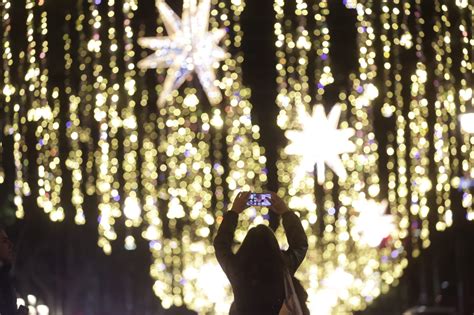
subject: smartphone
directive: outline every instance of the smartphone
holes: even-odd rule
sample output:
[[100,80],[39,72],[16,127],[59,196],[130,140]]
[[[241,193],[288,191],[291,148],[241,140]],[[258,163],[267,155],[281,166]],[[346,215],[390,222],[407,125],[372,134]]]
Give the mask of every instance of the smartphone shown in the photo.
[[247,203],[248,206],[263,206],[267,207],[271,205],[271,194],[267,193],[250,193]]

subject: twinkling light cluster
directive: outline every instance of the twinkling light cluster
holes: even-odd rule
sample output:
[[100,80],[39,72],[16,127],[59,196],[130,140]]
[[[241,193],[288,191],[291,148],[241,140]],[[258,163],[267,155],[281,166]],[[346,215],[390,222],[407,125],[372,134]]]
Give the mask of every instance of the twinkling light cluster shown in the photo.
[[[64,15],[63,49],[50,45],[48,1],[24,1],[25,26],[24,51],[15,51],[12,46],[12,0],[1,0],[2,26],[2,72],[0,92],[0,152],[12,152],[14,172],[14,201],[18,219],[26,216],[23,199],[31,195],[52,220],[61,221],[70,214],[78,225],[98,216],[98,244],[108,255],[118,243],[133,251],[140,236],[147,240],[153,257],[150,273],[155,281],[153,288],[165,307],[184,305],[200,312],[228,313],[230,287],[214,257],[211,240],[229,202],[238,189],[255,190],[263,188],[266,178],[264,150],[257,144],[260,130],[251,120],[250,90],[242,85],[242,28],[239,21],[246,4],[243,0],[183,0],[183,5],[157,0],[156,23],[139,19],[139,5],[151,10],[150,2],[131,0],[79,0]],[[310,250],[299,275],[308,289],[310,310],[318,314],[339,314],[361,309],[397,282],[410,257],[415,257],[429,245],[432,228],[442,231],[452,225],[456,211],[452,198],[458,191],[469,220],[473,220],[474,136],[464,122],[474,113],[473,100],[472,17],[473,5],[467,1],[434,1],[434,27],[428,31],[421,0],[343,1],[356,17],[358,71],[347,78],[349,86],[339,88],[339,105],[327,104],[328,86],[335,83],[331,58],[333,32],[328,25],[329,1],[295,0],[290,6],[283,0],[275,0],[275,36],[279,115],[276,123],[291,139],[287,150],[281,149],[278,166],[279,192],[300,215],[309,239]],[[345,150],[332,150],[329,143],[314,146],[318,137],[306,137],[306,131],[319,133],[327,114],[332,124],[330,130],[344,138]],[[249,226],[268,221],[267,211],[246,211],[235,236],[241,242]],[[6,167],[10,161],[0,161],[0,184],[7,182]],[[64,80],[51,80],[50,75],[63,70]],[[148,72],[136,66],[146,57],[145,67],[158,69]],[[51,56],[65,56],[59,69]],[[375,119],[383,119],[384,131],[375,128]],[[425,57],[427,47],[432,47],[433,61]],[[427,32],[434,34],[434,41],[428,42]],[[454,41],[460,41],[459,49],[454,49]]]
[[27,294],[26,299],[21,298],[17,298],[17,305],[26,307],[28,310],[28,314],[33,315],[48,315],[50,314],[50,310],[48,306],[39,302],[37,297],[31,294]]
[[473,193],[470,185],[462,184],[462,179],[464,183],[474,178],[474,132],[473,128],[474,124],[474,116],[473,75],[474,61],[472,58],[472,52],[474,48],[474,42],[472,39],[473,17],[471,13],[474,8],[474,4],[470,4],[466,1],[455,1],[459,8],[460,20],[457,30],[458,34],[462,39],[461,44],[463,57],[459,65],[459,72],[463,75],[460,84],[461,88],[458,93],[459,107],[459,116],[461,127],[463,134],[463,144],[461,147],[461,179],[455,185],[463,190],[462,204],[467,210],[467,216],[468,220],[474,220],[474,206]]
[[[250,90],[242,85],[241,68],[243,58],[240,47],[243,35],[239,19],[246,4],[238,0],[230,2],[184,0],[182,13],[174,13],[165,1],[157,1],[156,23],[140,20],[138,0],[79,0],[64,13],[63,48],[49,44],[48,1],[25,1],[26,25],[25,52],[12,51],[11,46],[11,0],[2,0],[3,31],[1,132],[0,150],[5,151],[4,135],[13,139],[13,153],[15,172],[15,202],[19,219],[24,217],[23,198],[32,195],[52,220],[59,221],[70,215],[78,225],[87,224],[91,218],[98,218],[98,245],[109,255],[121,241],[126,250],[135,250],[139,236],[148,241],[153,258],[150,273],[155,281],[153,289],[165,307],[184,305],[200,312],[227,313],[230,303],[230,288],[225,276],[214,257],[212,239],[228,203],[240,189],[253,190],[262,189],[267,179],[264,152],[258,144],[260,130],[251,120]],[[162,68],[151,71],[141,70],[136,66],[150,51],[140,48],[141,37],[153,36],[177,40],[167,44],[174,45],[183,38],[175,32],[178,23],[190,42],[195,63],[183,60],[174,64],[190,71],[179,84],[169,89],[170,71]],[[249,211],[238,230],[237,238],[241,242],[249,225],[268,222],[267,213]],[[208,48],[214,48],[220,56],[200,66],[197,62],[207,57]],[[50,78],[52,72],[64,74],[62,82]],[[63,60],[50,60],[52,56],[64,56]],[[4,180],[4,172],[0,169],[0,182]],[[174,19],[181,14],[182,21]]]
[[454,86],[454,79],[452,71],[453,66],[450,29],[451,23],[447,5],[443,4],[439,1],[435,1],[436,19],[433,28],[437,35],[437,37],[433,45],[436,54],[435,58],[436,62],[435,75],[439,87],[435,103],[436,121],[434,128],[434,144],[435,152],[434,159],[437,170],[435,186],[437,197],[437,210],[439,218],[437,225],[437,230],[443,230],[446,226],[450,226],[452,222],[452,202],[450,198],[452,174],[456,174],[459,167],[459,162],[457,156],[457,147],[455,135],[457,122],[457,107],[455,103],[456,90]]
[[[421,1],[370,1],[343,1],[348,9],[354,9],[357,19],[358,72],[349,76],[350,88],[340,87],[339,98],[342,111],[339,129],[355,129],[355,135],[349,138],[356,148],[340,155],[344,172],[326,170],[324,182],[319,172],[299,172],[301,162],[318,142],[317,136],[305,139],[308,150],[295,156],[281,149],[277,175],[281,186],[279,193],[288,200],[290,207],[300,212],[303,224],[309,236],[309,253],[300,273],[310,294],[309,309],[318,314],[338,314],[362,309],[376,297],[397,283],[410,256],[417,257],[423,248],[429,247],[431,229],[444,230],[454,221],[453,196],[457,196],[456,187],[463,191],[462,200],[468,219],[472,219],[472,135],[468,132],[459,133],[460,127],[458,113],[470,113],[472,109],[472,16],[468,12],[468,3],[461,1],[453,4],[437,1],[434,29],[427,30]],[[325,0],[310,9],[303,0],[294,4],[287,1],[274,0],[278,96],[276,102],[280,109],[277,124],[286,132],[300,129],[304,122],[299,112],[308,112],[314,99],[328,108],[333,104],[325,104],[324,89],[319,75],[331,66],[329,55],[324,57],[325,65],[321,64],[321,54],[306,54],[311,47],[293,34],[301,29],[317,38],[319,34],[333,34],[327,25],[314,24],[315,30],[307,29],[308,16],[314,13],[317,21],[324,21],[329,12]],[[462,42],[461,55],[455,55],[451,47],[453,40]],[[433,47],[436,59],[433,63],[425,57],[427,45]],[[376,119],[383,119],[384,129],[376,136]],[[313,75],[305,73],[306,64],[314,64],[316,69]],[[455,77],[454,65],[458,65],[462,78]],[[329,48],[329,44],[318,43],[317,49]],[[434,34],[433,41],[428,43],[426,33]],[[317,161],[313,160],[311,166],[316,169]],[[288,145],[295,143],[292,135]],[[453,29],[459,30],[459,34],[452,34]],[[414,61],[405,63],[406,57]],[[290,12],[295,4],[297,11]],[[315,129],[322,125],[314,124]]]
[[[3,52],[2,57],[2,66],[3,70],[2,75],[2,84],[3,88],[0,97],[3,104],[3,109],[0,113],[3,117],[8,117],[12,108],[12,96],[15,91],[14,87],[11,83],[10,72],[10,68],[12,64],[12,54],[10,40],[11,25],[10,27],[11,15],[10,16],[11,7],[11,2],[7,0],[3,0],[2,3],[3,12],[2,27],[3,31],[2,36],[2,48]],[[3,184],[5,180],[5,170],[3,164],[3,141],[0,141],[0,184]],[[0,130],[0,139],[2,139],[5,132]]]
[[363,245],[368,245],[371,247],[378,247],[384,239],[390,236],[393,232],[395,228],[393,222],[393,216],[385,214],[388,203],[385,199],[380,204],[372,200],[354,200],[353,205],[354,209],[359,213],[354,219],[353,226],[351,233],[352,238]]
[[[218,313],[228,313],[229,301],[229,287],[224,275],[215,260],[211,244],[214,227],[225,210],[225,204],[238,188],[251,189],[250,183],[256,183],[255,188],[267,180],[263,168],[265,161],[261,149],[255,141],[259,138],[259,129],[251,123],[250,116],[249,91],[240,84],[240,64],[243,59],[239,54],[234,58],[227,58],[216,72],[222,75],[222,80],[211,82],[223,91],[225,102],[214,104],[209,112],[204,111],[205,99],[199,98],[201,87],[186,87],[177,91],[172,91],[173,101],[160,108],[156,124],[160,141],[156,149],[142,151],[150,173],[161,184],[157,190],[149,184],[145,184],[149,192],[148,202],[158,199],[158,207],[163,209],[161,213],[148,212],[145,217],[148,227],[143,234],[150,241],[150,247],[154,257],[151,274],[156,280],[154,289],[165,307],[173,305],[184,305],[200,311],[213,310]],[[209,21],[211,31],[225,27],[233,27],[234,32],[223,40],[227,52],[240,45],[242,34],[238,21],[244,3],[236,2],[229,7],[222,2],[214,2],[211,7]],[[238,231],[237,236],[241,241],[250,222],[264,222],[264,218],[259,215],[249,219]],[[159,228],[165,221],[172,232],[171,237],[167,237],[165,230]],[[168,11],[159,10],[161,21],[166,25],[164,14],[174,14]],[[157,32],[159,37],[164,37],[166,29],[159,25]],[[193,8],[197,2],[185,1],[184,7]],[[216,280],[211,283],[205,280],[211,276]],[[227,155],[227,165],[223,163]],[[230,19],[234,15],[232,25]]]

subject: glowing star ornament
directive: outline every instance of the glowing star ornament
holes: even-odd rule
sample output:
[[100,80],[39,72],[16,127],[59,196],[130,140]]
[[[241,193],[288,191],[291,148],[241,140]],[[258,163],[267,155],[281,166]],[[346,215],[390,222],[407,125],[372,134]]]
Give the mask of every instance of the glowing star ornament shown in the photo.
[[299,110],[299,119],[303,130],[290,130],[285,133],[286,137],[292,142],[285,148],[285,152],[290,155],[297,155],[301,157],[300,164],[296,171],[295,179],[300,180],[306,171],[313,173],[316,164],[318,183],[323,184],[325,180],[325,163],[343,180],[348,176],[341,160],[339,154],[351,152],[355,151],[355,145],[348,139],[354,135],[354,129],[350,128],[342,129],[337,129],[341,111],[340,105],[336,104],[331,110],[327,118],[322,105],[316,105],[313,109],[312,115],[310,115],[304,110]]
[[379,203],[373,200],[358,200],[353,203],[354,208],[359,214],[354,220],[354,224],[350,234],[356,239],[358,238],[360,243],[371,247],[375,247],[379,246],[383,239],[387,237],[393,233],[395,226],[393,220],[393,216],[385,213],[388,203],[386,200]]
[[158,100],[158,107],[162,106],[172,91],[177,89],[195,72],[211,104],[218,104],[222,99],[221,92],[215,83],[216,79],[215,70],[221,60],[225,59],[226,53],[218,44],[226,33],[225,29],[208,30],[211,0],[202,0],[198,5],[196,0],[184,0],[182,18],[180,19],[172,9],[162,0],[157,0],[157,6],[169,37],[148,37],[138,39],[138,44],[145,48],[155,50],[155,53],[140,61],[138,65],[141,69],[168,68],[167,75]]

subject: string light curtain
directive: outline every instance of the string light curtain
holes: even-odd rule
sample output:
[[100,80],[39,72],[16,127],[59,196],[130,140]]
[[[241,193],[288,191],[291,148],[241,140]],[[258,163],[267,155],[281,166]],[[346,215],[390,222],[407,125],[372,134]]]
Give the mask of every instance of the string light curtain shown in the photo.
[[[226,278],[214,257],[212,239],[228,203],[239,189],[260,191],[267,180],[264,151],[258,144],[260,129],[251,119],[250,89],[242,85],[241,65],[244,59],[240,48],[243,36],[240,18],[245,6],[244,1],[184,0],[180,6],[160,0],[154,5],[131,0],[79,0],[65,7],[65,15],[50,17],[54,1],[27,1],[23,4],[26,15],[26,31],[18,47],[25,47],[24,51],[12,49],[12,11],[13,1],[2,0],[2,43],[1,132],[0,151],[11,138],[15,170],[14,197],[17,218],[29,215],[23,206],[24,198],[32,197],[51,220],[60,222],[69,216],[79,225],[98,219],[98,244],[108,255],[119,241],[128,250],[135,249],[137,236],[148,240],[153,259],[149,274],[156,280],[153,289],[165,308],[183,305],[200,312],[227,313],[230,303],[230,288]],[[138,62],[155,51],[139,48],[140,38],[170,36],[166,21],[198,5],[208,9],[209,21],[205,27],[207,31],[224,30],[222,40],[215,41],[227,58],[211,64],[217,79],[202,83],[194,70],[170,91],[170,97],[159,99],[171,70],[159,67],[153,70],[138,69]],[[242,241],[250,225],[268,222],[268,213],[251,209],[245,214],[236,234],[237,241]],[[51,19],[56,27],[60,25],[61,46],[50,46]],[[221,93],[221,100],[209,100],[206,94],[209,86]],[[0,184],[5,182],[5,160],[0,165]],[[203,16],[199,15],[189,26],[195,27]],[[168,5],[169,11],[152,9]],[[208,45],[197,41],[194,45]],[[59,55],[64,59],[51,59]]]
[[[226,28],[226,35],[218,44],[228,55],[214,65],[222,102],[211,102],[195,72],[160,105],[156,107],[169,71],[162,67],[148,71],[137,68],[138,62],[155,51],[139,47],[139,38],[169,36],[161,10],[153,11],[153,4],[129,0],[77,0],[60,19],[62,47],[51,46],[51,25],[58,26],[57,17],[50,14],[54,1],[23,1],[26,25],[16,50],[12,47],[12,28],[13,0],[1,0],[2,22],[2,75],[0,119],[0,153],[12,151],[13,161],[0,161],[0,185],[6,181],[6,165],[14,166],[14,200],[17,218],[25,217],[24,198],[33,197],[52,221],[62,221],[69,216],[79,225],[98,219],[98,245],[108,254],[121,241],[127,250],[135,249],[137,236],[148,240],[153,258],[150,274],[156,281],[153,289],[165,307],[184,305],[202,312],[227,313],[230,294],[227,281],[214,259],[211,242],[214,230],[236,189],[260,189],[266,181],[264,150],[257,145],[260,129],[251,122],[250,90],[241,84],[241,65],[244,60],[240,48],[243,36],[239,18],[246,6],[243,0],[209,2],[209,31]],[[474,112],[472,95],[473,5],[464,0],[435,2],[433,20],[426,13],[421,1],[344,1],[348,10],[354,10],[356,17],[358,71],[348,77],[349,86],[340,87],[338,105],[325,103],[326,87],[334,83],[331,54],[330,1],[274,1],[279,116],[276,122],[288,137],[288,147],[281,150],[278,164],[279,192],[301,216],[311,246],[300,274],[310,294],[310,308],[319,315],[361,309],[397,282],[410,257],[415,257],[430,244],[430,232],[449,228],[456,213],[456,190],[461,191],[461,202],[468,220],[473,220],[474,139],[468,120]],[[319,130],[314,121],[346,148],[326,156],[318,155],[329,142],[320,140],[318,150],[301,150],[300,143]],[[248,210],[235,236],[241,242],[249,225],[267,222],[268,213]],[[170,2],[171,9],[180,19],[184,7],[193,7],[204,1],[186,0],[176,5]],[[377,116],[387,128],[382,135],[376,134],[374,123]],[[87,210],[87,203],[96,205],[97,210]],[[409,55],[416,62],[404,62]],[[50,75],[59,72],[63,80]],[[308,163],[316,166],[308,172]]]
[[[339,314],[362,309],[375,298],[397,283],[410,258],[419,256],[422,249],[430,246],[430,232],[442,231],[452,225],[455,212],[466,213],[466,218],[472,221],[472,134],[461,130],[459,114],[472,112],[472,50],[472,6],[466,1],[436,1],[433,12],[427,12],[421,1],[344,1],[347,10],[354,10],[356,19],[358,71],[347,78],[348,86],[339,86],[339,104],[325,104],[325,87],[333,82],[331,55],[331,33],[326,19],[331,13],[328,1],[292,1],[274,0],[276,62],[278,93],[276,103],[280,110],[277,123],[287,136],[289,145],[281,150],[278,165],[279,192],[300,215],[309,239],[309,251],[299,275],[308,289],[310,310],[318,314]],[[383,130],[376,130],[376,119],[382,119]],[[295,145],[306,143],[306,150],[295,150]],[[342,134],[354,145],[343,145]],[[324,128],[326,114],[332,128]],[[337,152],[338,156],[323,158],[329,152]],[[453,43],[460,43],[461,49],[453,50]],[[462,201],[462,207],[456,204],[457,199]]]

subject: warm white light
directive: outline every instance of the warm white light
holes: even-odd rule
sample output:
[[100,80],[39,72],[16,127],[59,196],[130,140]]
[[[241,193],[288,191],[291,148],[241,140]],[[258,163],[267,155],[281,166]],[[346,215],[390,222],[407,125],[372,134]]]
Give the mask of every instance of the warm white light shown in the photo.
[[183,218],[185,215],[184,209],[182,205],[181,204],[179,199],[175,197],[172,197],[169,202],[168,204],[168,208],[167,217],[170,219],[176,219]]
[[21,298],[17,298],[17,307],[22,306],[26,306],[25,301],[25,300]]
[[313,172],[316,164],[318,181],[321,185],[325,179],[325,163],[343,180],[346,178],[347,174],[343,164],[339,156],[342,153],[353,152],[356,146],[348,139],[354,135],[353,128],[337,129],[341,111],[340,105],[336,104],[331,110],[327,118],[322,104],[315,106],[311,117],[305,110],[299,112],[299,119],[303,130],[290,130],[285,133],[286,137],[292,142],[285,148],[287,154],[301,156],[299,168],[295,177],[301,179],[304,172]]
[[459,94],[460,98],[464,101],[466,102],[472,99],[473,95],[473,91],[472,88],[468,88],[464,89],[460,89]]
[[400,45],[408,49],[409,49],[413,46],[412,35],[407,31],[401,36],[400,41]]
[[345,0],[344,2],[345,6],[349,9],[355,9],[357,6],[357,1],[355,0]]
[[222,120],[221,114],[219,109],[215,109],[217,110],[214,110],[214,114],[210,122],[211,122],[211,126],[212,125],[218,129],[222,128],[222,127],[224,123],[223,118]]
[[135,238],[132,236],[130,235],[125,238],[125,246],[124,246],[126,250],[135,250],[136,248]]
[[459,8],[463,9],[467,7],[468,5],[468,0],[456,0],[456,4]]
[[37,299],[34,295],[27,295],[27,298],[28,304],[32,305],[36,305]]
[[15,91],[15,87],[11,85],[7,84],[3,87],[3,91],[2,91],[4,95],[9,96],[13,95]]
[[471,133],[471,134],[474,133],[474,113],[467,113],[459,115],[460,125],[461,123],[461,128],[464,132]]
[[199,100],[195,94],[187,94],[183,102],[185,106],[190,107],[195,107],[199,104]]
[[163,0],[158,0],[157,5],[165,27],[168,33],[168,37],[151,37],[138,39],[138,44],[143,47],[155,50],[155,53],[140,61],[137,66],[144,69],[159,68],[168,68],[167,76],[163,85],[163,90],[159,96],[158,105],[162,106],[172,91],[180,87],[183,83],[193,72],[197,73],[199,80],[211,103],[216,104],[223,100],[219,88],[215,85],[216,77],[214,69],[218,63],[226,57],[226,53],[218,44],[226,33],[225,29],[208,30],[210,7],[210,0],[202,0],[197,6],[197,1],[184,2],[181,20]]
[[377,88],[374,84],[371,83],[364,86],[364,93],[369,100],[373,100],[377,98],[379,96],[379,92]]
[[28,110],[27,117],[28,117],[28,121],[32,121],[36,122],[42,120],[49,120],[53,118],[53,114],[51,110],[51,107],[47,106],[42,106],[44,107],[34,108]]
[[343,269],[339,267],[327,276],[322,282],[324,287],[334,291],[336,292],[340,292],[344,290],[346,290],[351,287],[353,280],[354,282],[354,277]]
[[314,314],[329,315],[333,314],[335,305],[338,303],[341,298],[345,298],[354,281],[354,276],[343,269],[343,268],[339,267],[337,269],[331,272],[321,281],[321,286],[314,293],[309,295],[309,308],[318,312]]
[[[200,267],[195,275],[196,279],[197,286],[204,292],[205,292],[208,298],[211,303],[216,304],[216,307],[220,308],[224,310],[229,310],[228,296],[229,282],[224,273],[220,267],[217,263],[207,263]],[[208,280],[212,279],[212,281]]]
[[37,311],[39,315],[49,315],[49,308],[45,305],[38,305],[37,307]]
[[141,214],[141,210],[140,205],[137,198],[135,197],[127,197],[124,204],[124,213],[127,218],[133,220],[137,220],[139,219]]
[[17,306],[17,307],[22,306],[27,307],[28,309],[28,314],[31,315],[49,315],[50,313],[49,307],[43,304],[39,304],[37,305],[38,300],[35,296],[30,294],[31,295],[27,295],[27,298],[25,302],[25,300],[21,298],[17,298],[16,302]]
[[373,200],[367,200],[358,200],[353,203],[354,208],[359,214],[354,220],[354,225],[352,229],[352,235],[359,238],[359,243],[372,247],[376,247],[380,245],[381,241],[392,233],[395,228],[392,215],[386,215],[385,212],[389,202],[385,200],[380,203]]

